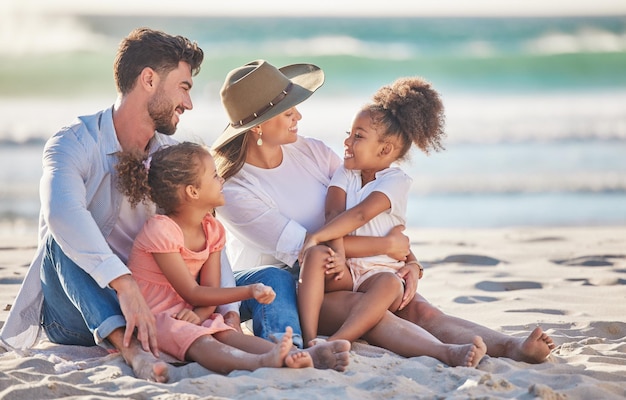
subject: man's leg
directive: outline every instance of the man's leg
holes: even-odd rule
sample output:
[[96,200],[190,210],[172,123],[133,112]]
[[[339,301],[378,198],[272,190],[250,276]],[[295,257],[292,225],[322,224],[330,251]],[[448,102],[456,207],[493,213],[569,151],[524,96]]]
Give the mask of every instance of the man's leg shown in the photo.
[[242,321],[253,319],[253,330],[255,335],[272,341],[279,340],[289,325],[293,330],[293,344],[302,349],[303,343],[297,306],[295,280],[290,272],[273,266],[265,266],[248,270],[234,272],[237,286],[243,286],[260,282],[273,288],[276,293],[276,299],[271,304],[261,304],[254,299],[249,299],[242,302],[240,312]]
[[41,276],[44,299],[42,314],[42,325],[50,340],[56,343],[89,346],[99,344],[115,330],[125,326],[125,320],[121,311],[115,292],[109,288],[102,288],[83,270],[64,254],[58,244],[50,237],[46,245],[46,253],[42,263]]

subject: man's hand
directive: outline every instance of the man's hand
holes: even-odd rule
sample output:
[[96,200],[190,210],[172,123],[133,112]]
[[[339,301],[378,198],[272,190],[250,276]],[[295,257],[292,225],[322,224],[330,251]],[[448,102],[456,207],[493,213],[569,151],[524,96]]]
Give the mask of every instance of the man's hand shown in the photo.
[[136,282],[129,273],[119,277],[110,282],[109,286],[113,288],[117,294],[121,309],[126,321],[126,325],[123,342],[125,347],[130,346],[131,339],[136,329],[137,331],[137,338],[140,342],[144,350],[152,352],[157,357],[159,357],[156,332],[156,325],[155,318],[142,295]]

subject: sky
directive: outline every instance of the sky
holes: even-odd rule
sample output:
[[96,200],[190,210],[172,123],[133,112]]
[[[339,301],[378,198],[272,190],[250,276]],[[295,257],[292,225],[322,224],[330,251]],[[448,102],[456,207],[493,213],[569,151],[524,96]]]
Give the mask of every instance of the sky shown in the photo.
[[147,15],[183,15],[276,16],[407,16],[519,16],[626,15],[626,0],[387,0],[378,1],[360,0],[321,0],[304,2],[296,0],[181,0],[175,2],[152,0],[112,0],[102,1],[66,0],[1,0],[0,12],[39,13],[117,14],[122,15],[138,14]]

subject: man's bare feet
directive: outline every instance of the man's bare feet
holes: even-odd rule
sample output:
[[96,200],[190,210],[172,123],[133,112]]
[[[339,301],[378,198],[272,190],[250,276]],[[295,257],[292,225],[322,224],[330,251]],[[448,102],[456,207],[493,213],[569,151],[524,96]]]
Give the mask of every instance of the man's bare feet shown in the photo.
[[544,332],[540,327],[536,327],[526,339],[521,339],[512,343],[508,350],[508,356],[517,361],[521,361],[529,363],[540,363],[545,361],[555,347],[555,345],[551,337]]
[[483,340],[480,336],[475,336],[472,344],[460,345],[451,345],[447,351],[448,359],[443,361],[447,363],[448,365],[453,366],[476,367],[486,353],[487,348]]
[[162,383],[166,383],[169,379],[169,367],[167,363],[156,358],[152,353],[139,349],[135,353],[135,354],[127,358],[127,355],[122,354],[124,358],[131,367],[136,377],[140,379]]
[[320,369],[333,369],[340,372],[345,371],[349,363],[349,353],[351,346],[350,342],[346,340],[336,340],[332,341],[321,341],[303,351],[310,353],[315,368]]

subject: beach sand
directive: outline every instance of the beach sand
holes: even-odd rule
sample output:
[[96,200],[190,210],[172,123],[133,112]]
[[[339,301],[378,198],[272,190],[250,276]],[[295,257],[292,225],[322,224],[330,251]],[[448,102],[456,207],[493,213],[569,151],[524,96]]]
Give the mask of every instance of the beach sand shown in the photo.
[[[43,339],[36,348],[21,354],[6,352],[0,355],[0,399],[103,398],[197,399],[201,398],[290,399],[397,399],[412,398],[621,399],[626,397],[626,227],[562,228],[450,229],[413,229],[408,232],[413,240],[413,250],[426,267],[418,289],[428,299],[447,313],[470,319],[514,336],[525,337],[537,324],[549,333],[558,346],[544,364],[533,365],[504,358],[484,358],[476,369],[460,367],[451,368],[430,357],[404,358],[364,343],[354,343],[351,355],[351,363],[346,372],[307,369],[297,370],[263,368],[253,372],[236,371],[227,376],[215,374],[193,363],[173,369],[171,381],[164,385],[136,379],[118,354],[108,354],[101,349],[53,345]],[[0,226],[0,321],[6,321],[7,308],[13,301],[34,251],[36,239],[35,230]]]

